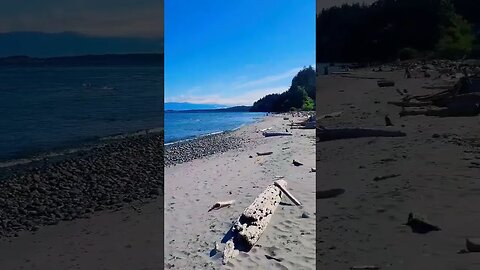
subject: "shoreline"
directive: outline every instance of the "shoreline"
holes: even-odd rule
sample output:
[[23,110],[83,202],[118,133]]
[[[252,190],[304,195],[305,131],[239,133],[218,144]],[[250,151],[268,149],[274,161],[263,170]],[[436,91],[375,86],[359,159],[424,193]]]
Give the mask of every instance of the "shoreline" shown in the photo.
[[199,136],[189,139],[182,140],[166,144],[165,145],[164,153],[165,167],[173,166],[197,159],[205,158],[212,155],[225,152],[239,148],[245,145],[245,140],[237,135],[240,130],[255,126],[264,121],[266,121],[266,117],[262,117],[262,118],[252,123],[244,124],[233,129]]
[[23,167],[34,166],[39,163],[46,163],[58,161],[86,153],[95,149],[103,147],[108,144],[118,142],[124,139],[141,136],[147,136],[151,134],[163,134],[163,127],[157,127],[155,128],[139,130],[127,133],[114,134],[102,137],[96,137],[69,144],[62,146],[56,147],[46,151],[42,151],[30,154],[25,154],[16,158],[10,159],[0,160],[0,172],[8,170],[17,170],[19,167],[21,171]]

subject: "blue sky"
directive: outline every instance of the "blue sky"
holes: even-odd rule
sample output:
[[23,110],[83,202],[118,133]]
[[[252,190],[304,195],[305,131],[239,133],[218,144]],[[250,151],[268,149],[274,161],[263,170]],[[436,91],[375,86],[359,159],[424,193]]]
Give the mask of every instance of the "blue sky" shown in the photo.
[[199,104],[248,105],[267,94],[282,92],[288,89],[294,75],[304,66],[315,65],[315,28],[316,4],[314,0],[264,0],[260,1],[248,0],[237,1],[215,0],[202,1],[168,0],[165,3],[164,41],[165,63],[165,102],[187,102]]

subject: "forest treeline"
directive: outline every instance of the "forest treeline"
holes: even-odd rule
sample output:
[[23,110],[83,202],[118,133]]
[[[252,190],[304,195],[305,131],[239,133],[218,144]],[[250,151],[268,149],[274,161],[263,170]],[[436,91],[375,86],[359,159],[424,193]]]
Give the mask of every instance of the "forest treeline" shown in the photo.
[[466,57],[478,58],[480,54],[479,28],[480,20],[480,1],[474,0],[379,0],[370,5],[360,4],[347,4],[322,10],[317,17],[316,33],[317,39],[317,62],[364,62],[400,60],[415,58],[439,58],[456,59]]
[[315,71],[311,66],[300,70],[292,80],[290,88],[286,91],[280,94],[271,94],[264,97],[254,103],[250,110],[252,112],[285,112],[295,110],[304,110],[308,111],[315,110]]

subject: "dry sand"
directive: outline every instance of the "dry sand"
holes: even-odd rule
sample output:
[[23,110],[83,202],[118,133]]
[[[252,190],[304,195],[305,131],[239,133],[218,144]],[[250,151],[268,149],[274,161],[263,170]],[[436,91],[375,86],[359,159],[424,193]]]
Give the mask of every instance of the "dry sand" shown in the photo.
[[[315,166],[315,130],[293,130],[293,136],[264,138],[259,130],[272,127],[272,131],[284,131],[289,121],[283,120],[283,116],[269,116],[264,121],[238,129],[233,135],[247,138],[251,141],[241,148],[165,168],[165,268],[173,269],[315,269],[315,174],[309,170]],[[233,223],[263,190],[275,180],[274,176],[285,176],[288,190],[302,202],[302,207],[295,206],[284,196],[282,200],[285,204],[279,205],[268,226],[255,247],[248,253],[241,252],[238,256],[226,265],[222,265],[220,255],[209,257],[216,240],[219,244]],[[233,199],[237,201],[230,207],[207,212],[214,203]],[[256,153],[272,151],[273,155],[257,157]],[[301,162],[305,165],[297,167],[292,164],[293,159]],[[305,211],[309,218],[301,218]],[[266,255],[276,258],[268,259]],[[220,244],[223,251],[224,244]]]
[[158,198],[144,205],[134,205],[136,210],[130,207],[114,212],[103,211],[88,219],[80,219],[72,221],[63,221],[56,225],[41,227],[38,232],[20,232],[19,237],[2,239],[0,243],[0,269],[21,269],[42,270],[46,269],[57,270],[74,269],[103,270],[162,269],[163,261],[163,237],[162,198]]
[[[347,78],[340,76],[319,76],[317,80],[317,116],[343,110],[341,117],[325,119],[319,123],[327,128],[348,127],[385,128],[384,116],[388,113],[396,129],[407,133],[407,137],[391,138],[364,138],[321,142],[317,144],[317,190],[344,188],[345,193],[336,197],[317,201],[317,266],[321,269],[345,269],[357,265],[376,265],[384,269],[480,269],[480,253],[456,254],[465,247],[465,237],[480,237],[480,191],[479,168],[480,156],[479,117],[445,117],[417,116],[399,117],[400,107],[388,105],[386,101],[399,101],[401,97],[396,90],[406,89],[411,94],[424,94],[436,91],[421,88],[425,85],[446,85],[443,81],[423,78],[403,79],[403,71],[387,72],[354,71],[353,77],[374,77],[392,79],[396,82],[395,87],[379,88],[376,79]],[[405,225],[409,211],[426,216],[431,223],[440,227],[441,231],[419,234],[414,233]],[[379,181],[374,178],[398,173],[400,176]]]

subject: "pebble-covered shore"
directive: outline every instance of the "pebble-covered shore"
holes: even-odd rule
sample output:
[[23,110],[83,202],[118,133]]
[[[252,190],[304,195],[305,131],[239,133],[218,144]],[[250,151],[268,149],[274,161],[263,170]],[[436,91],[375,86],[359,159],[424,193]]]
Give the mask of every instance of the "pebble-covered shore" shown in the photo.
[[225,133],[215,134],[197,138],[193,140],[183,141],[165,146],[165,166],[169,166],[191,161],[192,160],[201,158],[215,154],[224,152],[244,146],[247,140],[237,136],[236,136],[231,132],[223,132]]
[[40,226],[57,224],[60,220],[72,220],[78,218],[87,217],[93,212],[108,209],[117,209],[129,203],[155,197],[163,193],[163,171],[164,167],[163,150],[163,133],[157,133],[124,138],[108,142],[60,161],[50,162],[45,165],[29,168],[15,174],[0,182],[0,237],[14,236],[20,231],[26,230],[37,231]]

